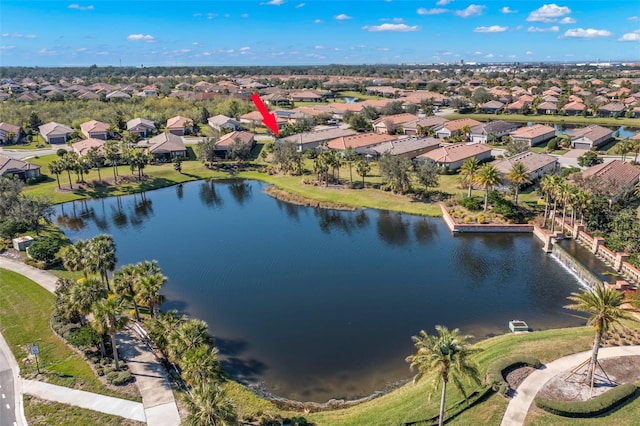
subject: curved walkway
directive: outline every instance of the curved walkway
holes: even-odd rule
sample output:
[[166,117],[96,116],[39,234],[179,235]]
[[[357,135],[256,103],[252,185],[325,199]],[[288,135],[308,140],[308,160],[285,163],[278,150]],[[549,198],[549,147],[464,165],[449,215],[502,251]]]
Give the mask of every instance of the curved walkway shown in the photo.
[[[15,372],[14,380],[22,384],[26,393],[37,392],[32,394],[43,399],[58,401],[128,418],[144,421],[150,426],[176,426],[180,424],[180,418],[175,400],[168,379],[166,371],[142,336],[137,333],[135,325],[117,334],[117,342],[119,349],[129,368],[130,373],[136,378],[136,383],[143,400],[142,404],[137,403],[143,408],[143,414],[141,419],[131,402],[114,398],[107,400],[99,399],[105,404],[94,404],[85,400],[82,396],[91,395],[97,398],[103,396],[84,392],[80,393],[68,388],[44,386],[38,385],[42,382],[22,381]],[[49,291],[54,292],[58,278],[53,274],[7,258],[0,256],[0,268],[7,269],[25,276]]]
[[[591,350],[563,357],[544,365],[539,369],[535,371],[524,380],[517,389],[514,396],[509,403],[502,420],[501,426],[518,426],[523,425],[530,407],[535,397],[539,391],[550,379],[563,372],[568,371],[581,363],[591,355]],[[609,347],[600,349],[598,359],[603,359],[624,356],[640,355],[640,346],[623,346],[619,347]]]

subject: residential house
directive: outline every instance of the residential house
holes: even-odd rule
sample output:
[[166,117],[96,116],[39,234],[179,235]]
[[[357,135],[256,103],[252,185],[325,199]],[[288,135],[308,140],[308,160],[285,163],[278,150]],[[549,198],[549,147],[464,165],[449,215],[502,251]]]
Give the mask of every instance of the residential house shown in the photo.
[[492,100],[487,102],[480,105],[479,108],[480,113],[492,114],[496,114],[503,110],[505,104],[502,102],[494,100]]
[[80,124],[80,129],[82,133],[88,138],[98,139],[103,140],[107,140],[110,135],[110,124],[106,123],[95,120],[93,120]]
[[135,118],[127,121],[127,131],[132,135],[136,135],[143,139],[151,135],[155,132],[156,128],[154,122],[151,120],[143,118]]
[[356,150],[356,152],[360,152],[361,149],[384,143],[393,140],[398,139],[394,136],[386,134],[366,133],[356,134],[348,136],[342,136],[331,140],[327,142],[327,147],[333,149],[340,151],[343,151],[350,147]]
[[10,143],[17,143],[20,138],[21,134],[21,127],[16,125],[10,124],[11,123],[0,122],[0,145]]
[[536,113],[542,115],[546,115],[557,114],[558,110],[557,105],[557,103],[550,102],[544,101],[546,102],[541,102],[536,108]]
[[280,139],[280,141],[286,142],[295,143],[299,152],[303,152],[312,149],[316,148],[322,144],[334,139],[345,136],[350,136],[357,133],[351,129],[344,129],[336,127],[337,128],[332,128],[315,131],[296,134]]
[[573,129],[568,132],[571,137],[571,146],[575,149],[582,149],[587,150],[604,144],[613,139],[613,130],[597,125],[591,125],[586,127]]
[[625,112],[625,104],[618,102],[613,102],[599,107],[598,112],[598,117],[616,117],[623,116]]
[[128,94],[122,91],[118,90],[111,92],[106,95],[106,99],[115,101],[120,100],[126,100],[131,98],[132,97]]
[[221,114],[208,118],[208,125],[213,129],[219,132],[225,132],[238,130],[240,126],[240,122],[234,119]]
[[510,132],[510,135],[514,141],[526,141],[530,147],[547,141],[551,139],[555,136],[555,128],[546,125],[538,124],[519,128],[514,131]]
[[285,96],[280,93],[271,93],[262,97],[262,99],[268,104],[274,106],[291,106],[292,104],[291,99]]
[[40,166],[28,162],[13,158],[0,154],[0,177],[7,176],[14,176],[24,181],[30,178],[36,178],[40,176]]
[[[262,120],[263,120],[262,114],[258,111],[252,111],[242,115],[239,118],[240,123],[245,124],[253,128],[256,126],[263,126]],[[284,118],[280,117],[276,117],[276,122],[279,129],[286,124],[287,124],[288,120]]]
[[74,152],[75,152],[81,157],[86,155],[89,151],[93,147],[97,148],[98,152],[102,154],[104,153],[104,144],[105,144],[104,140],[92,138],[88,138],[74,143],[71,145]]
[[556,169],[559,165],[556,157],[543,153],[538,153],[530,151],[526,151],[502,160],[498,160],[493,163],[500,173],[502,180],[505,180],[505,176],[510,172],[513,166],[517,163],[522,163],[529,172],[529,179],[533,182],[542,176]]
[[483,144],[469,144],[459,143],[457,144],[447,144],[418,156],[417,159],[426,158],[433,160],[440,166],[450,170],[458,170],[466,160],[473,157],[481,162],[491,159],[491,147]]
[[161,133],[148,140],[148,151],[157,161],[170,161],[174,158],[185,158],[187,155],[187,149],[181,137],[172,133]]
[[322,102],[324,98],[323,95],[315,91],[307,90],[303,91],[290,93],[289,97],[292,102]]
[[521,114],[525,113],[530,106],[531,102],[521,98],[516,101],[507,105],[506,108],[507,113],[512,114]]
[[520,127],[520,125],[516,123],[501,121],[503,120],[499,120],[480,124],[471,128],[470,137],[471,142],[476,143],[481,143],[494,142]]
[[189,118],[181,116],[176,116],[167,120],[166,127],[168,132],[178,136],[183,136],[192,132],[193,130],[193,120]]
[[400,129],[402,133],[415,135],[416,133],[411,129],[408,131],[414,133],[404,133],[403,124],[417,121],[419,119],[416,115],[408,113],[403,113],[399,114],[381,117],[373,121],[373,129],[375,133],[384,134],[398,134]]
[[365,154],[375,154],[376,158],[385,153],[410,159],[413,159],[432,150],[437,149],[440,145],[440,140],[435,138],[427,137],[410,137],[401,139],[394,140],[370,147],[372,148],[365,149]]
[[611,203],[634,190],[636,185],[640,182],[640,168],[634,166],[628,163],[616,159],[612,161],[599,164],[588,168],[580,173],[576,181],[580,186],[593,192],[602,194],[608,197]]
[[459,134],[463,128],[467,127],[470,129],[483,123],[476,120],[467,118],[463,118],[461,119],[451,120],[445,123],[440,127],[436,129],[436,136],[439,138],[443,138],[455,136]]
[[439,116],[429,116],[427,117],[421,118],[413,122],[404,123],[402,126],[404,130],[405,134],[423,136],[427,134],[429,128],[435,132],[435,129],[443,125],[449,121],[449,120]]
[[219,138],[219,139],[214,145],[214,151],[216,155],[225,158],[227,157],[228,151],[232,144],[237,143],[241,143],[251,149],[255,146],[255,134],[250,132],[244,131],[233,131],[235,132],[228,133]]
[[100,96],[94,92],[88,91],[81,92],[83,93],[77,92],[79,93],[77,97],[81,100],[99,100]]
[[45,142],[51,144],[62,144],[66,143],[68,139],[70,134],[74,132],[73,129],[65,125],[55,122],[50,122],[43,125],[39,126],[39,131]]
[[585,105],[579,100],[575,100],[564,105],[563,109],[566,115],[570,116],[583,115],[584,113],[587,109]]

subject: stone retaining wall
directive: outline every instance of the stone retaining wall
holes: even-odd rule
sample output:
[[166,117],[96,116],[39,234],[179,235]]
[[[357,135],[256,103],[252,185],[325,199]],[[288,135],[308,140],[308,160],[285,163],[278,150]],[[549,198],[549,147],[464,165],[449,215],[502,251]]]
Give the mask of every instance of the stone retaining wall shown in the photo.
[[442,202],[440,205],[445,223],[452,233],[529,233],[533,231],[534,226],[529,224],[458,224],[451,216]]

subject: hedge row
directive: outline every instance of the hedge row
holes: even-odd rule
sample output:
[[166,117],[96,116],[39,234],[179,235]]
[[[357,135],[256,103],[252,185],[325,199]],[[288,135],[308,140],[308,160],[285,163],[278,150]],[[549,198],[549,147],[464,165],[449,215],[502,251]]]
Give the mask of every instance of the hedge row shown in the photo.
[[498,359],[488,366],[485,382],[495,391],[507,397],[510,387],[506,381],[503,374],[507,370],[513,368],[524,366],[529,366],[535,368],[541,367],[541,363],[539,359],[528,355],[515,355]]
[[639,393],[636,385],[632,383],[627,383],[616,387],[596,397],[586,401],[565,401],[551,400],[540,397],[535,398],[536,406],[544,410],[554,414],[566,417],[577,418],[594,417],[606,413]]

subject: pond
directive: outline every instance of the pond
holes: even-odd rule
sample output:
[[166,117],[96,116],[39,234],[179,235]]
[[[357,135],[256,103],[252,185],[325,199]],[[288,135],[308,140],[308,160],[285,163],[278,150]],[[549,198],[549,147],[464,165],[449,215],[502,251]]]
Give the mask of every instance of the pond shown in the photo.
[[231,375],[244,383],[257,383],[274,394],[297,400],[322,402],[335,397],[353,398],[367,395],[397,381],[412,377],[404,358],[413,352],[411,337],[423,329],[431,333],[438,323],[481,338],[506,332],[509,319],[523,319],[535,330],[584,324],[562,308],[570,292],[579,290],[579,282],[551,257],[542,252],[540,243],[528,234],[484,234],[452,236],[439,218],[425,218],[375,210],[339,211],[297,206],[273,199],[264,193],[265,184],[253,181],[199,181],[142,194],[58,205],[56,221],[72,240],[87,239],[101,233],[112,234],[116,242],[119,265],[157,258],[169,280],[163,292],[167,299],[162,309],[175,309],[207,321],[221,351],[222,364]]

